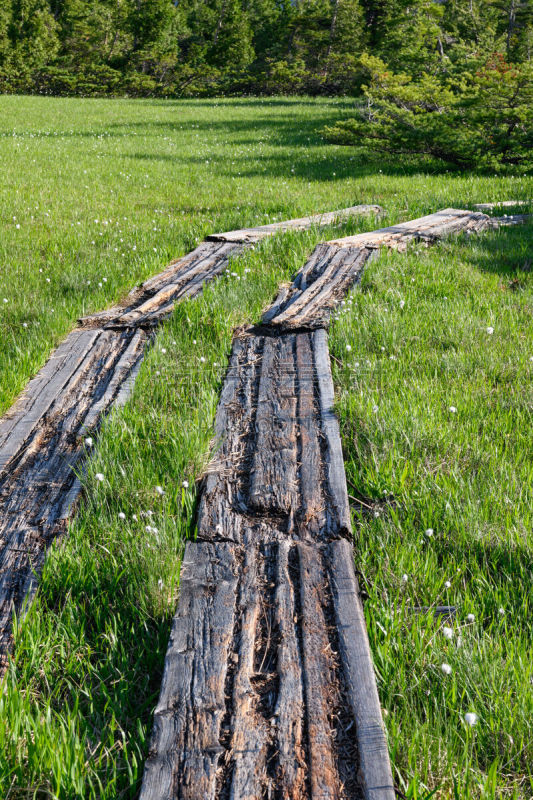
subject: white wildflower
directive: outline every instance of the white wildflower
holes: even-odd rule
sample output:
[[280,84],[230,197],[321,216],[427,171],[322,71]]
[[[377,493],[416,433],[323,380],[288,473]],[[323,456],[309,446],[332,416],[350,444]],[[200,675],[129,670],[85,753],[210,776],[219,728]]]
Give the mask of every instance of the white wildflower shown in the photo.
[[449,627],[445,626],[443,626],[442,631],[443,634],[446,639],[451,640],[453,639],[454,633],[453,629]]
[[187,489],[188,487],[189,489],[189,482],[186,480],[185,479],[182,483],[183,488]]
[[434,532],[432,528],[429,528],[425,530],[425,535],[430,538],[431,537],[432,537]]
[[102,473],[96,473],[95,475],[95,479],[100,482],[104,481],[104,474]]
[[159,485],[155,487],[155,489],[156,493],[160,495],[164,495],[165,493],[164,489],[160,486]]
[[476,713],[472,712],[468,712],[467,714],[466,712],[464,719],[466,724],[470,726],[470,727],[475,726],[478,720],[478,716]]
[[451,406],[450,405],[449,410],[451,413],[455,413],[457,412],[457,408],[455,406]]
[[469,613],[466,618],[467,622],[469,623],[473,623],[475,620],[475,615],[471,613]]
[[346,347],[346,351],[351,351],[351,349],[352,349],[350,344],[347,344]]
[[490,327],[487,327],[486,331],[488,335],[492,335],[494,331],[494,328],[492,326],[488,326]]
[[118,518],[121,520],[125,520],[126,518],[126,516],[124,512],[119,512],[118,514]]
[[442,663],[441,668],[444,674],[449,675],[452,673],[452,668],[449,664],[445,663]]

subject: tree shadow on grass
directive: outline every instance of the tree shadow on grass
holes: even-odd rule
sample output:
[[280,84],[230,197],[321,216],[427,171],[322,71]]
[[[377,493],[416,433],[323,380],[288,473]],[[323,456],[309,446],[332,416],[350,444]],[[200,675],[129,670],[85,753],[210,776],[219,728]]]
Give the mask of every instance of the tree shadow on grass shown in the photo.
[[525,224],[501,227],[493,231],[483,233],[475,239],[475,247],[468,241],[464,241],[465,258],[472,266],[484,272],[496,273],[510,280],[508,288],[516,290],[524,287],[525,283],[533,284],[533,219]]

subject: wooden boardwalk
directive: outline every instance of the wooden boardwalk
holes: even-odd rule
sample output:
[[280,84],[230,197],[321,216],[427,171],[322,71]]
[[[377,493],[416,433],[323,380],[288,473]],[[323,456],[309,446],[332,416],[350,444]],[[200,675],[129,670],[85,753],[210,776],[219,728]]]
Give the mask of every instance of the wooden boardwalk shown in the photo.
[[[331,313],[381,245],[403,249],[410,240],[432,242],[449,233],[482,230],[498,224],[483,214],[449,209],[419,220],[319,245],[290,287],[283,289],[258,326],[236,336],[216,418],[217,445],[200,503],[197,541],[188,543],[183,562],[180,597],[167,655],[164,676],[140,800],[194,799],[393,800],[394,792],[373,669],[353,562],[350,518],[339,431],[334,412],[326,329]],[[124,304],[80,320],[80,327],[68,336],[0,424],[0,654],[5,658],[11,644],[11,618],[33,594],[48,544],[63,530],[81,486],[75,476],[85,457],[84,437],[97,431],[104,413],[127,398],[155,328],[182,298],[190,297],[227,268],[229,259],[257,240],[283,229],[311,227],[345,215],[379,210],[375,207],[357,207],[327,215],[214,236],[133,292]]]
[[146,348],[158,323],[170,314],[176,303],[201,291],[202,286],[219,275],[227,268],[229,259],[263,237],[288,230],[297,230],[331,223],[337,219],[379,212],[379,206],[356,206],[348,209],[241,231],[237,235],[220,234],[201,244],[191,253],[173,262],[162,272],[132,292],[124,304],[80,320],[80,327],[69,334],[12,408],[0,421],[0,674],[5,665],[11,642],[11,619],[34,594],[47,547],[63,531],[82,486],[76,476],[86,455],[85,438],[97,431],[103,415],[112,407],[124,403],[132,387]]
[[393,800],[395,794],[370,651],[354,567],[350,516],[339,429],[333,408],[334,396],[325,329],[334,306],[359,279],[364,265],[382,245],[403,250],[411,240],[433,243],[446,234],[487,229],[493,222],[482,213],[448,209],[427,217],[377,231],[319,245],[289,287],[285,287],[263,317],[263,325],[236,335],[216,417],[216,446],[200,501],[196,541],[187,544],[182,567],[179,603],[172,630],[140,800],[264,800]]

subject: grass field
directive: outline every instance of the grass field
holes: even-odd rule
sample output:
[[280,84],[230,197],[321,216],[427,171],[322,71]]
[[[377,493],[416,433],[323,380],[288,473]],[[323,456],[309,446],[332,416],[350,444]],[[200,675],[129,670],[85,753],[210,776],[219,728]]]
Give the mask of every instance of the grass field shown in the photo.
[[[349,485],[353,500],[357,559],[397,784],[408,798],[504,798],[533,798],[533,691],[531,581],[533,577],[532,484],[533,335],[532,226],[448,242],[430,251],[384,256],[370,265],[361,286],[345,306],[330,334]],[[0,256],[0,411],[6,408],[80,314],[105,307],[209,232],[368,202],[384,205],[391,223],[448,206],[462,207],[492,199],[532,197],[531,179],[459,175],[428,165],[359,162],[353,151],[323,144],[320,127],[350,111],[346,100],[116,101],[0,97]],[[211,426],[234,326],[257,319],[261,309],[327,232],[314,231],[268,241],[233,264],[239,278],[225,278],[174,312],[144,364],[131,403],[106,423],[86,478],[86,499],[66,538],[48,558],[39,597],[17,634],[17,646],[0,701],[0,796],[14,798],[134,798],[138,789],[178,585],[179,563],[184,539],[194,531],[195,482],[206,462]],[[457,605],[451,641],[445,638],[430,614],[413,614],[413,606]],[[376,225],[361,219],[342,228],[348,233]],[[474,728],[463,722],[468,711],[480,716]]]

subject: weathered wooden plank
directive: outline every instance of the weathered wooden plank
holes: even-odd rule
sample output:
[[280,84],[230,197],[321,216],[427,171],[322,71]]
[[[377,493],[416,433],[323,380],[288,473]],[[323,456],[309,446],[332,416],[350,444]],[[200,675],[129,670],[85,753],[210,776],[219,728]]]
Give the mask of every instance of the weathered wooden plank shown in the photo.
[[384,246],[404,250],[409,242],[415,240],[430,243],[435,241],[443,236],[467,230],[478,231],[488,227],[490,219],[487,215],[477,212],[455,209],[444,209],[432,214],[413,220],[367,233],[360,234],[335,240],[330,240],[328,244],[340,247],[372,247],[377,248]]
[[296,353],[298,404],[297,415],[299,426],[299,508],[297,518],[297,527],[299,535],[303,538],[310,538],[317,541],[326,524],[327,504],[323,489],[323,466],[320,442],[321,431],[320,424],[320,415],[315,390],[316,381],[312,343],[310,334],[298,334],[296,338]]
[[516,214],[514,215],[506,215],[502,217],[491,218],[491,221],[489,225],[490,228],[497,228],[531,223],[533,220],[533,214]]
[[529,205],[533,204],[533,200],[525,201],[527,200],[510,200],[508,201],[501,201],[488,203],[474,204],[473,208],[479,211],[486,211],[491,210],[495,208],[508,207],[516,207],[525,205]]
[[184,267],[173,271],[169,280],[165,281],[160,280],[156,291],[151,290],[146,297],[142,297],[134,306],[120,315],[114,321],[107,323],[116,327],[126,326],[133,327],[156,321],[172,311],[174,303],[187,296],[191,296],[199,292],[204,284],[218,275],[227,268],[230,257],[242,251],[243,245],[227,243],[209,242],[206,247],[200,248],[196,258],[187,258]]
[[263,337],[239,336],[234,340],[228,369],[216,415],[215,425],[214,456],[208,468],[203,492],[200,501],[197,526],[199,538],[207,540],[220,539],[241,541],[244,519],[247,509],[248,481],[252,446],[249,439],[249,434],[253,427],[263,345]]
[[326,442],[325,468],[327,476],[328,486],[335,515],[330,517],[328,524],[329,529],[334,538],[351,534],[351,523],[347,488],[339,426],[334,410],[334,391],[327,342],[327,333],[322,329],[313,333],[313,348],[319,395],[321,423]]
[[234,547],[226,543],[215,544],[200,542],[187,544],[182,565],[178,610],[174,619],[166,657],[160,697],[154,713],[154,728],[139,800],[198,800],[202,798],[213,800],[217,795],[217,774],[224,749],[220,743],[222,721],[226,713],[225,689],[229,658],[233,651],[235,609],[238,583],[237,576],[239,566]]
[[279,543],[277,557],[275,580],[275,621],[279,634],[279,643],[277,657],[277,670],[279,678],[279,687],[275,711],[275,718],[277,723],[278,767],[278,779],[279,789],[282,800],[290,800],[306,796],[307,762],[303,720],[304,716],[303,671],[297,632],[297,605],[294,586],[289,574],[289,556],[291,545],[290,541],[284,540]]
[[341,658],[341,668],[343,672],[347,696],[354,718],[360,764],[360,774],[363,785],[365,800],[394,800],[395,794],[373,665],[364,616],[354,571],[352,546],[344,539],[329,544],[329,579],[332,590],[333,604]]
[[371,214],[378,214],[383,211],[379,205],[359,205],[352,207],[296,219],[227,232],[212,234],[207,237],[208,241],[242,241],[251,243],[273,234],[290,230],[302,230],[318,226],[325,226],[355,216],[361,216]]
[[296,498],[297,445],[296,392],[295,388],[294,337],[266,338],[264,344],[261,374],[255,422],[255,441],[251,472],[248,505],[257,511],[287,514],[294,505]]
[[264,322],[269,322],[271,326],[277,330],[284,331],[299,329],[314,329],[327,326],[332,311],[353,285],[360,279],[364,267],[375,251],[369,248],[331,248],[317,263],[312,272],[305,277],[302,274],[301,283],[306,288],[296,291],[283,305],[277,300],[278,311],[274,316],[269,309],[263,318]]
[[239,576],[238,611],[240,618],[239,641],[234,655],[238,659],[235,668],[232,697],[233,707],[231,725],[230,758],[231,782],[230,797],[236,800],[259,797],[263,795],[262,788],[266,782],[268,741],[270,726],[258,708],[259,698],[252,683],[255,678],[262,679],[260,664],[256,675],[255,656],[260,614],[265,612],[261,609],[263,590],[259,576],[258,552],[256,547],[246,548],[242,570]]
[[326,579],[320,558],[315,547],[300,542],[296,545],[299,561],[302,640],[303,679],[306,702],[306,713],[309,755],[310,797],[322,800],[338,800],[341,796],[341,789],[334,751],[333,732],[330,721],[331,701],[335,677],[331,668],[330,645],[327,634],[327,623],[324,615],[323,598]]
[[49,409],[61,394],[64,388],[94,345],[100,335],[100,331],[73,331],[51,357],[36,377],[28,385],[26,390],[9,412],[0,421],[0,476],[8,468],[10,463],[17,455]]
[[[34,383],[38,393],[32,408],[39,410],[39,416],[24,428],[27,419],[22,412],[11,432],[16,435],[18,448],[0,478],[0,654],[5,655],[10,648],[12,613],[20,611],[24,603],[29,601],[36,588],[35,576],[41,568],[45,551],[53,538],[64,530],[64,523],[81,489],[81,485],[75,471],[86,453],[82,438],[96,427],[109,407],[117,401],[123,401],[131,385],[130,380],[142,357],[146,339],[145,332],[130,333],[98,330],[78,331],[83,335],[76,339],[77,343],[90,342],[90,348],[84,351],[78,350],[70,358],[58,359],[60,370],[51,370],[48,363]],[[61,390],[54,399],[46,389],[51,383]],[[7,445],[12,447],[13,440],[8,438]]]

